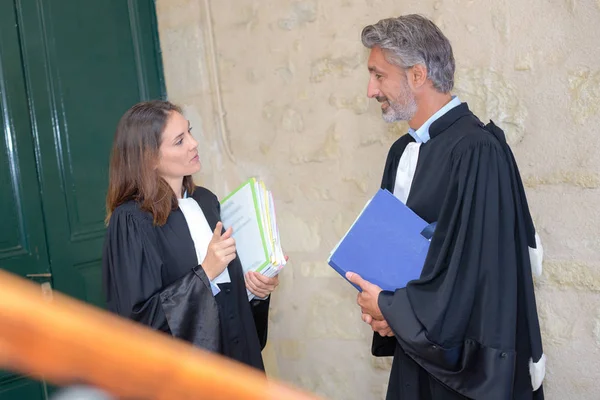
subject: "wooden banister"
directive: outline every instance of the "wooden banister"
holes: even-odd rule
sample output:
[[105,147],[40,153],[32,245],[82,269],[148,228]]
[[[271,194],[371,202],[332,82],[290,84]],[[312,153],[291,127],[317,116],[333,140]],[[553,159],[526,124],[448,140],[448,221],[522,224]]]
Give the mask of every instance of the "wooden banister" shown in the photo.
[[85,383],[102,389],[118,398],[153,399],[231,399],[316,400],[316,397],[272,380],[246,366],[200,349],[94,307],[55,292],[50,297],[43,295],[40,286],[0,269],[0,368],[44,379],[58,385]]

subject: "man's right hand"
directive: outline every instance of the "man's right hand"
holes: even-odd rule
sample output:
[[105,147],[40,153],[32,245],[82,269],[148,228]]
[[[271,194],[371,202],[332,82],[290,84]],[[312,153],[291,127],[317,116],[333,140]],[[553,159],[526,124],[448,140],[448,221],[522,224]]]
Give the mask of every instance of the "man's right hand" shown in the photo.
[[202,267],[209,279],[212,280],[223,272],[230,262],[236,258],[236,253],[235,240],[231,237],[232,233],[232,228],[230,227],[225,233],[221,234],[221,232],[223,227],[221,222],[217,222],[213,235],[208,247],[206,256],[202,263]]
[[379,333],[383,337],[387,336],[389,337],[393,337],[394,333],[385,320],[376,320],[371,317],[371,315],[363,313],[362,318],[364,322],[370,325],[373,331]]

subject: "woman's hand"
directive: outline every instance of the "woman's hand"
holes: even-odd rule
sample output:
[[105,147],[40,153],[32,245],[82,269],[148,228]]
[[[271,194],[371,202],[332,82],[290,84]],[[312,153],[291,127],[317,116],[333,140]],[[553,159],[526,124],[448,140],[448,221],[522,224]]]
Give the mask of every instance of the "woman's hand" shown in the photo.
[[208,247],[206,256],[202,263],[202,267],[208,277],[211,281],[222,273],[229,263],[236,258],[236,253],[235,240],[231,237],[232,233],[232,228],[230,227],[225,233],[221,234],[222,228],[222,223],[218,221],[211,240]]
[[245,274],[246,287],[256,296],[261,299],[265,298],[272,293],[279,284],[279,280],[278,276],[271,278],[265,276],[257,272],[250,271]]

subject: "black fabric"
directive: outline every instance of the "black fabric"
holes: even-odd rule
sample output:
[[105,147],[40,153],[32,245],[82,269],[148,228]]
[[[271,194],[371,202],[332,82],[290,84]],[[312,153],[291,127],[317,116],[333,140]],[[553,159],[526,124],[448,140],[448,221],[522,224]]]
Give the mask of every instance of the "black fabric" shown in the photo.
[[[493,123],[485,127],[463,103],[447,113],[430,126],[430,140],[420,146],[419,157],[407,205],[429,223],[437,222],[430,249],[420,278],[395,292],[381,292],[378,305],[395,334],[395,338],[383,338],[376,333],[373,338],[372,353],[377,356],[394,356],[387,399],[543,399],[543,389],[533,392],[528,370],[529,358],[537,362],[543,353],[536,308],[528,246],[535,247],[533,226],[516,164],[502,132]],[[412,138],[405,134],[390,148],[381,186],[393,192],[397,167],[402,153]]]
[[216,352],[221,350],[221,339],[219,334],[220,318],[219,310],[213,297],[208,278],[202,268],[198,266],[174,283],[169,285],[160,291],[160,299],[170,332],[175,337],[185,340],[205,349]]
[[265,300],[261,300],[255,299],[251,302],[252,306],[253,315],[254,319],[257,329],[258,336],[261,348],[262,350],[266,346],[268,334],[268,321],[270,304],[271,294]]
[[[103,252],[103,287],[107,302],[108,309],[120,315],[187,341],[195,345],[227,356],[233,359],[264,370],[261,351],[266,339],[268,316],[268,302],[258,302],[262,317],[256,320],[262,325],[256,326],[253,308],[248,301],[244,280],[242,266],[237,258],[228,265],[231,280],[224,293],[213,296],[209,281],[201,266],[198,266],[194,245],[183,213],[179,209],[173,210],[164,226],[154,226],[150,214],[142,211],[137,203],[129,202],[118,207],[112,214],[106,234]],[[198,186],[192,196],[198,202],[212,230],[220,219],[220,207],[216,196],[206,189]],[[234,346],[228,341],[235,337],[240,344]],[[259,342],[258,331],[262,335]]]

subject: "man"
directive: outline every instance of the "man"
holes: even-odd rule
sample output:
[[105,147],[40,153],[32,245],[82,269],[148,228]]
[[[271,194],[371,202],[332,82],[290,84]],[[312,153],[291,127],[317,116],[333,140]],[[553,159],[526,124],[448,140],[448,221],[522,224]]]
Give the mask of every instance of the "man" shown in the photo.
[[[545,364],[534,294],[532,268],[539,268],[539,246],[516,163],[501,130],[492,123],[485,125],[456,97],[450,94],[453,88],[455,64],[450,42],[432,22],[418,15],[409,15],[380,21],[363,29],[362,43],[371,50],[368,62],[370,76],[367,95],[380,101],[384,120],[388,122],[407,120],[411,130],[392,145],[387,158],[381,186],[394,194],[428,223],[437,222],[421,277],[394,292],[383,291],[350,271],[347,279],[363,288],[358,297],[363,319],[374,329],[372,352],[375,356],[394,356],[387,399],[541,399]],[[401,260],[391,260],[401,268]]]

